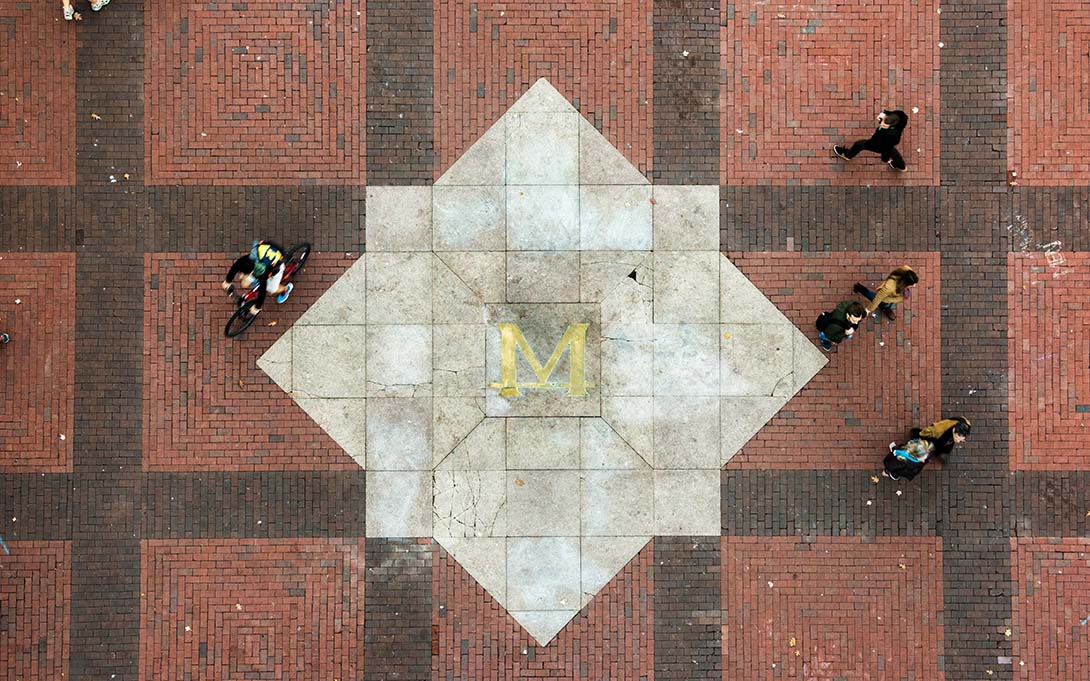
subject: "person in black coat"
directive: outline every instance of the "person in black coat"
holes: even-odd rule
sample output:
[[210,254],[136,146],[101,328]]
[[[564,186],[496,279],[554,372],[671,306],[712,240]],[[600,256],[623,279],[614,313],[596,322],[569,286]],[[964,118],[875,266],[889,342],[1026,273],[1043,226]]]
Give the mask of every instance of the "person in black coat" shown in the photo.
[[908,116],[903,110],[883,111],[877,116],[879,124],[875,131],[869,139],[855,141],[851,147],[846,149],[839,145],[834,145],[833,150],[834,154],[845,160],[850,160],[863,150],[871,151],[880,154],[882,161],[887,163],[894,170],[905,172],[907,168],[904,159],[895,147],[901,140],[903,131],[908,123]]

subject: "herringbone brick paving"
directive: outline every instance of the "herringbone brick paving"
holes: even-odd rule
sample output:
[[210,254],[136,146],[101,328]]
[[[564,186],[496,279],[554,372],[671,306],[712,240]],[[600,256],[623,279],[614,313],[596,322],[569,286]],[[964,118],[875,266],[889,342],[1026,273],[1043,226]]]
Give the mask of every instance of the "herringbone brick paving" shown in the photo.
[[71,547],[67,541],[20,541],[9,544],[10,555],[5,555],[0,579],[0,671],[6,679],[65,678],[68,672],[70,648],[69,625],[71,558]]
[[[47,282],[72,298],[74,377],[54,398],[72,403],[69,463],[53,472],[15,472],[7,452],[0,464],[0,534],[11,554],[0,552],[0,583],[64,545],[69,567],[6,599],[0,618],[0,670],[19,679],[142,679],[141,664],[185,665],[202,651],[151,659],[140,643],[157,623],[142,614],[143,550],[154,543],[200,570],[241,571],[258,550],[301,565],[311,544],[358,546],[363,535],[363,472],[326,464],[240,473],[208,440],[193,443],[215,471],[176,460],[178,471],[150,470],[145,410],[166,394],[146,392],[149,329],[147,259],[215,253],[220,260],[191,270],[191,280],[214,285],[221,265],[251,237],[310,241],[332,261],[363,250],[364,184],[426,184],[454,157],[446,138],[469,144],[502,110],[501,89],[546,73],[655,182],[721,184],[722,248],[741,261],[816,253],[931,254],[942,286],[927,318],[938,320],[938,381],[915,385],[903,369],[893,377],[947,413],[964,413],[975,422],[972,437],[943,468],[930,467],[910,485],[873,484],[868,469],[843,470],[869,456],[835,440],[819,469],[728,468],[723,472],[723,539],[661,537],[595,600],[583,616],[625,589],[638,568],[648,596],[608,614],[604,630],[572,625],[558,637],[602,654],[584,668],[550,647],[534,650],[535,661],[555,660],[551,678],[591,678],[592,668],[617,678],[732,679],[735,665],[758,659],[723,644],[723,626],[731,627],[729,550],[744,537],[756,555],[807,544],[810,553],[842,536],[854,550],[820,566],[868,578],[889,561],[874,545],[935,546],[932,580],[920,587],[942,623],[942,638],[914,663],[950,679],[1087,678],[1082,620],[1088,591],[1080,572],[1090,507],[1086,466],[1078,458],[1030,447],[1049,468],[1020,469],[1019,366],[1009,353],[1019,336],[1044,345],[1076,315],[1009,295],[1019,287],[1011,263],[1060,257],[1082,264],[1090,247],[1084,165],[1076,124],[1088,63],[1078,48],[1085,12],[1076,3],[984,2],[869,7],[854,2],[761,8],[754,28],[745,5],[676,0],[621,4],[494,5],[453,2],[334,1],[269,12],[267,3],[161,3],[115,0],[102,12],[65,24],[55,3],[7,3],[0,14],[0,253],[74,259],[75,280]],[[482,646],[463,648],[432,627],[440,605],[433,576],[448,575],[434,542],[369,539],[357,569],[367,574],[354,679],[471,678],[451,668],[500,673],[483,652],[514,624],[494,613]],[[816,118],[866,127],[891,80],[915,88],[921,101],[902,145],[911,172],[897,176],[863,156],[845,168],[814,154],[831,125],[788,129],[788,112],[810,103]],[[726,104],[744,77],[757,121],[780,121],[802,144],[765,172],[724,148],[737,140],[741,108]],[[260,633],[249,632],[231,648],[239,672],[310,678],[264,656]],[[727,47],[732,31],[766,30],[763,55],[779,96],[764,91],[765,73]],[[893,642],[882,656],[833,664],[828,676],[899,678]],[[1078,353],[1046,377],[1057,399],[1086,392]],[[647,616],[639,676],[632,676],[634,653],[605,638]],[[787,605],[757,600],[776,621],[821,608],[822,598],[804,590]],[[66,584],[68,624],[26,629],[11,614],[61,607]],[[469,59],[481,70],[456,98],[446,90],[449,66]],[[825,50],[830,70],[794,59],[798,72],[783,70],[781,49]],[[297,577],[272,570],[247,576],[246,590],[263,593]],[[254,327],[243,340],[254,358],[271,342],[278,327]],[[8,405],[21,399],[18,364],[3,369]],[[271,631],[296,615],[271,608],[252,622]],[[331,607],[298,621],[320,632],[335,622]],[[268,388],[246,380],[236,403],[256,404]],[[874,632],[849,626],[831,631],[842,640],[873,640]],[[209,37],[223,26],[250,40],[246,47]],[[223,300],[212,290],[200,313],[216,318]],[[527,18],[555,11],[546,31],[526,26]],[[451,601],[449,611],[479,608],[478,586],[470,600]],[[822,31],[833,24],[858,30],[836,41]],[[1038,578],[1066,600],[1028,590]],[[164,644],[186,644],[184,629],[165,632]],[[904,13],[901,22],[876,22],[868,13]],[[15,339],[1,354],[32,357]],[[193,49],[185,66],[174,56],[186,40]],[[457,130],[446,116],[454,108],[469,125]],[[836,85],[856,99],[823,96]],[[170,338],[189,338],[179,317]],[[777,678],[761,669],[741,678]]]

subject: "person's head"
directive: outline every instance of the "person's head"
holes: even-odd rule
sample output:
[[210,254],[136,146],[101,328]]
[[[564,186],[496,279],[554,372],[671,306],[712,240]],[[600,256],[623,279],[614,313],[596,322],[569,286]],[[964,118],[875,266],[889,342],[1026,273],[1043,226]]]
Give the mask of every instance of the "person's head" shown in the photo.
[[892,113],[884,114],[881,125],[887,128],[891,127],[895,127],[899,124],[901,120],[900,116],[896,113],[890,112]]
[[866,315],[865,309],[862,304],[854,300],[846,309],[846,314],[848,321],[854,324],[860,323]]
[[960,416],[956,418],[957,422],[953,427],[953,438],[956,443],[960,443],[965,441],[969,435],[971,430],[971,424],[967,418]]
[[897,293],[903,293],[904,290],[918,283],[919,279],[917,274],[909,266],[903,266],[896,269],[889,275],[896,283],[896,287]]

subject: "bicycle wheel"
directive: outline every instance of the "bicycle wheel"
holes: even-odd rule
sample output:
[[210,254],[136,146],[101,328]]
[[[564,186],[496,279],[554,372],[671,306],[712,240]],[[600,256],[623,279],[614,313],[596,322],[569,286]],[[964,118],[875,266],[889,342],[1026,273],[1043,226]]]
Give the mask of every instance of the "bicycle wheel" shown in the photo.
[[304,265],[309,255],[311,248],[310,243],[301,243],[291,248],[287,253],[285,259],[285,270],[290,272],[289,279],[294,277],[297,273]]
[[253,306],[253,302],[248,302],[240,305],[225,326],[224,333],[226,337],[233,337],[237,336],[246,330],[256,319],[256,315],[251,314],[251,310]]

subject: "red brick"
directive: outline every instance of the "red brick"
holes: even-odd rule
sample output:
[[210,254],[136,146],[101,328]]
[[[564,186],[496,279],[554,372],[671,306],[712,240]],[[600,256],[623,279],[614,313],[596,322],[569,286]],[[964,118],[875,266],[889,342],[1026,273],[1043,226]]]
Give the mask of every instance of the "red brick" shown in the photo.
[[1088,96],[1086,76],[1088,66],[1086,44],[1090,37],[1090,4],[1076,0],[1010,0],[1007,14],[1007,160],[1008,172],[1016,173],[1018,184],[1041,185],[1085,185],[1090,179],[1090,161],[1086,158],[1090,148],[1083,124]]
[[942,616],[943,601],[941,539],[926,537],[878,537],[866,542],[857,538],[822,537],[808,544],[791,537],[722,537],[724,681],[744,679],[849,679],[868,680],[912,678],[940,681],[945,677],[940,665],[944,642]]
[[365,56],[364,1],[354,0],[319,6],[303,3],[284,3],[273,0],[248,0],[245,4],[168,2],[147,4],[145,43],[145,150],[149,184],[251,184],[276,185],[308,183],[362,185],[365,172]]
[[912,296],[896,308],[898,321],[868,319],[860,326],[855,337],[840,344],[838,352],[829,354],[829,363],[727,464],[727,468],[822,469],[876,469],[887,452],[888,441],[903,438],[910,427],[924,425],[941,418],[940,269],[938,253],[873,254],[751,253],[728,253],[731,260],[802,332],[816,342],[815,319],[844,299],[866,300],[852,292],[853,283],[861,282],[874,289],[894,267],[908,263],[919,273],[921,283],[912,289]]
[[223,337],[223,327],[235,308],[219,286],[234,257],[223,254],[179,254],[159,253],[145,255],[146,275],[152,290],[145,300],[143,395],[143,466],[145,470],[209,470],[232,471],[277,470],[355,470],[358,465],[255,364],[258,358],[356,259],[349,254],[313,254],[296,282],[296,290],[286,304],[278,305],[269,298],[258,322],[234,340]]
[[69,665],[69,647],[71,555],[70,543],[62,541],[11,541],[6,544],[10,554],[0,553],[0,669],[0,678],[22,681],[56,681],[67,677]]
[[0,332],[8,332],[12,341],[0,347],[0,371],[6,385],[0,405],[0,472],[60,472],[71,471],[75,372],[74,341],[75,315],[75,257],[69,253],[0,253]]
[[[723,5],[722,68],[727,75],[721,97],[722,142],[721,171],[723,184],[933,185],[939,185],[939,17],[937,0],[914,3],[825,0],[803,4],[746,0]],[[883,109],[903,109],[911,118],[899,148],[910,171],[897,174],[881,163],[875,154],[865,152],[849,163],[832,156],[830,147],[870,136],[876,124],[875,116]]]
[[1090,423],[1090,368],[1086,361],[1090,353],[1090,324],[1084,311],[1090,303],[1088,266],[1090,262],[1090,253],[1056,253],[1052,254],[1038,253],[1011,253],[1008,257],[1008,330],[1010,468],[1024,470],[1086,469],[1085,445]]
[[1013,645],[1014,677],[1020,679],[1090,679],[1090,644],[1086,635],[1087,619],[1090,614],[1090,538],[1070,538],[1020,537],[1011,539],[1011,576],[1016,588],[1012,603],[1011,637]]
[[5,2],[0,7],[0,54],[4,55],[0,62],[0,185],[75,185],[76,38],[74,27],[61,19],[59,2]]
[[140,667],[140,681],[167,679],[287,678],[362,679],[363,665],[364,539],[252,539],[185,541],[150,540],[142,543]]
[[433,656],[433,678],[481,681],[506,681],[510,679],[571,679],[576,678],[634,680],[650,678],[654,668],[653,625],[653,543],[648,543],[546,647],[538,647],[534,639],[444,550],[439,549],[439,559],[433,562],[433,639],[437,648]]
[[439,163],[436,179],[533,84],[543,76],[579,109],[635,166],[645,173],[651,168],[652,94],[651,0],[618,3],[596,0],[541,3],[521,2],[487,3],[435,2],[435,145]]

